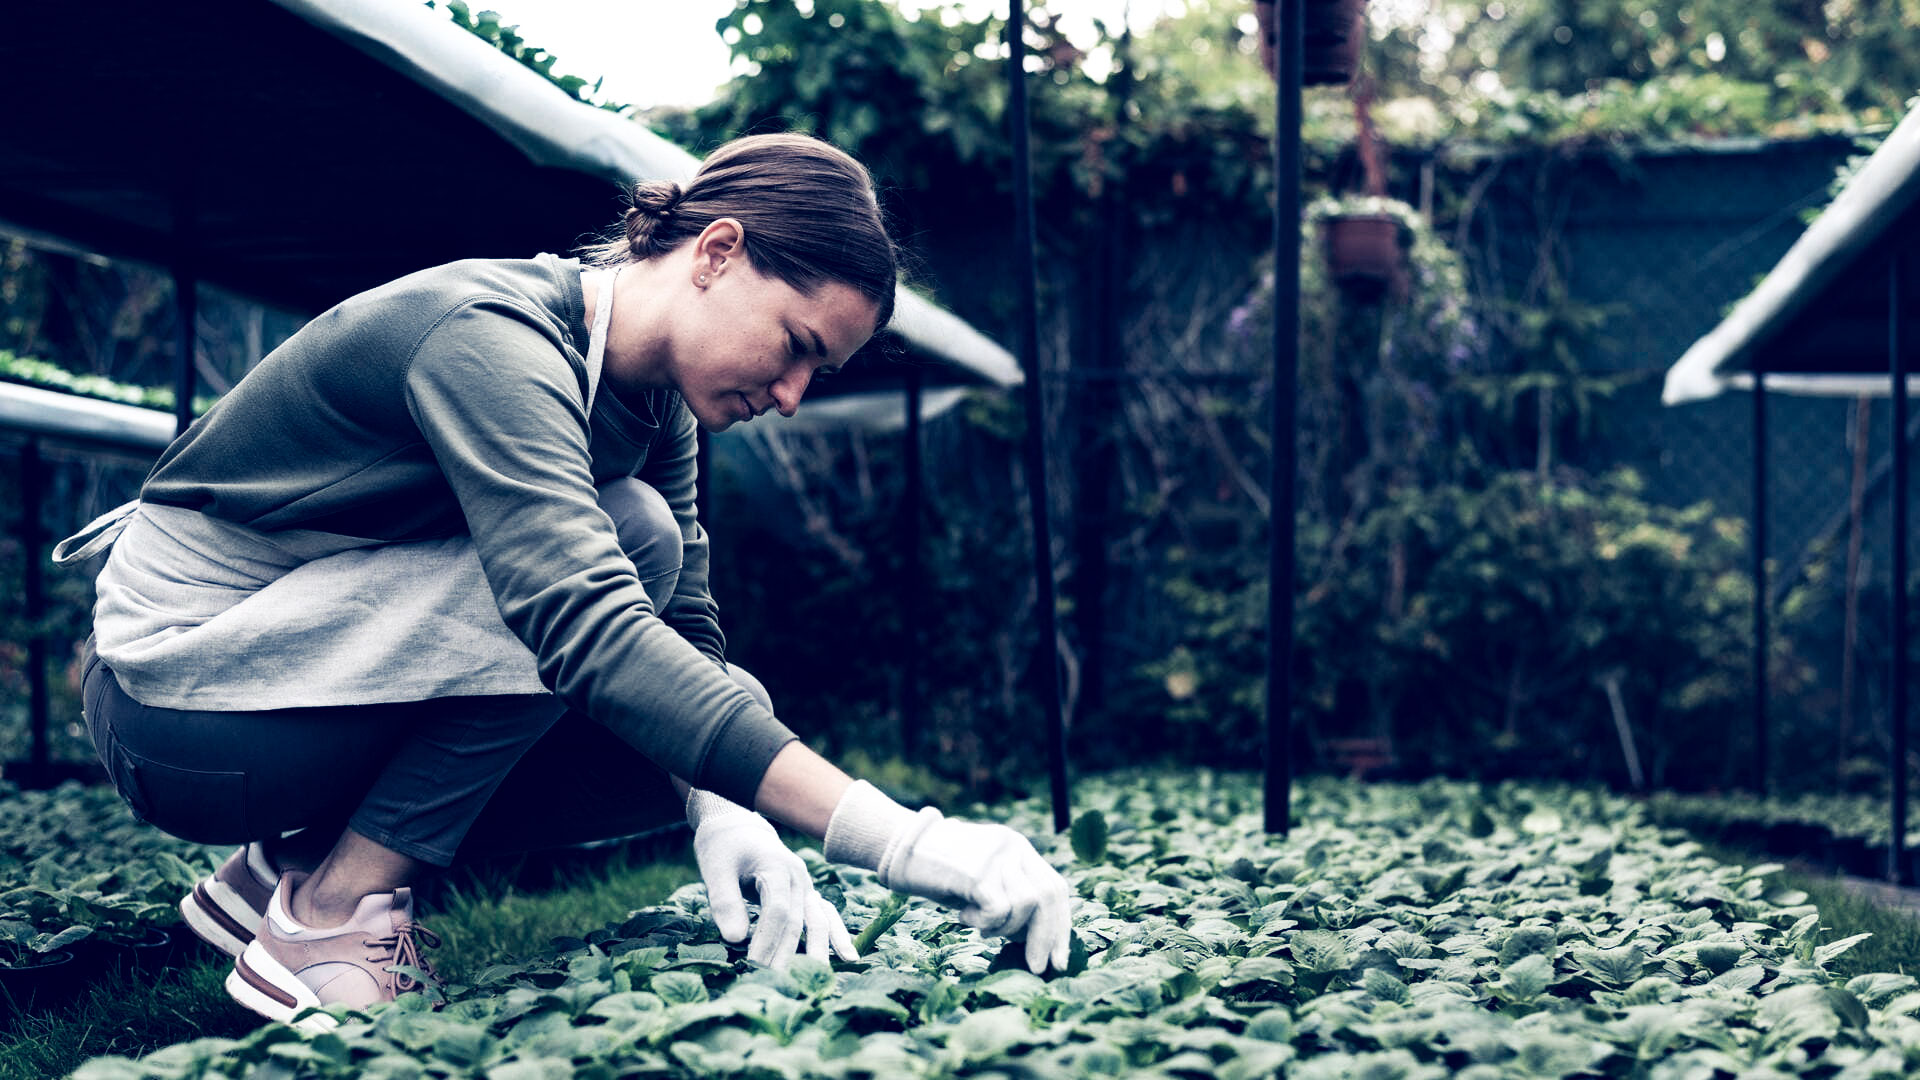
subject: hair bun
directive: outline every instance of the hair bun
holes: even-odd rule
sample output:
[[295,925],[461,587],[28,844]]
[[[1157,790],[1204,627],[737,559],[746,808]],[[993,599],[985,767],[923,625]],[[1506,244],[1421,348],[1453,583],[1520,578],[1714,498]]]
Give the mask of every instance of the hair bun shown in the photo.
[[684,198],[684,191],[678,183],[670,181],[641,181],[635,183],[630,194],[631,207],[624,216],[625,229],[632,259],[644,259],[665,249],[664,236],[667,221]]
[[663,217],[670,215],[683,199],[685,194],[681,186],[674,181],[643,181],[635,183],[632,194],[632,203],[635,211],[648,216]]

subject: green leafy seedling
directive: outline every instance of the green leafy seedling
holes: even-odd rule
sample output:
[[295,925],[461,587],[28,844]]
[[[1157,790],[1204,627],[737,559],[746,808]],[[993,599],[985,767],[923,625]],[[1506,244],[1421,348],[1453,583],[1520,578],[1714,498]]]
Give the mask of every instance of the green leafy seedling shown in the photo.
[[1072,824],[1070,835],[1072,847],[1076,857],[1081,862],[1091,864],[1103,861],[1106,854],[1109,829],[1103,814],[1096,810],[1088,810],[1081,814]]
[[907,908],[908,896],[895,891],[884,901],[875,916],[855,939],[855,951],[861,955],[868,953],[879,938],[899,922]]

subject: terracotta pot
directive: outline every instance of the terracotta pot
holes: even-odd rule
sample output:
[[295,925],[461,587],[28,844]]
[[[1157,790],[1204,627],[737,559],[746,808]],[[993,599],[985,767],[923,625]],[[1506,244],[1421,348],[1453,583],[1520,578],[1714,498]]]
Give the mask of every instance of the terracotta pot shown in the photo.
[[1402,227],[1398,219],[1386,214],[1359,214],[1327,218],[1323,225],[1329,271],[1334,281],[1344,289],[1369,294],[1377,294],[1391,288],[1399,288],[1404,281],[1405,259],[1401,237]]
[[1281,4],[1303,3],[1303,54],[1302,85],[1334,85],[1347,83],[1354,74],[1366,36],[1365,0],[1261,0],[1255,4],[1262,64],[1271,76],[1280,77],[1275,53]]
[[1366,37],[1365,0],[1297,0],[1304,4],[1302,85],[1336,85],[1348,83],[1355,72]]

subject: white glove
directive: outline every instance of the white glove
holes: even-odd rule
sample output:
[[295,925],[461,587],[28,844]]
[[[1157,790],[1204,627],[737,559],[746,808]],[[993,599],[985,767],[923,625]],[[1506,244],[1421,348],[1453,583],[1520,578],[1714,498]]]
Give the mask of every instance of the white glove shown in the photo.
[[1025,931],[1027,967],[1038,975],[1051,963],[1056,970],[1066,970],[1071,942],[1070,891],[1062,876],[1040,856],[1028,839],[1009,827],[944,818],[936,808],[909,811],[864,781],[856,781],[842,798],[830,820],[825,842],[827,858],[875,869],[886,886],[957,908],[961,920],[989,935],[1015,937]]
[[694,831],[695,858],[707,888],[712,917],[723,938],[736,944],[748,936],[749,918],[741,882],[753,882],[761,909],[748,950],[748,960],[782,969],[797,951],[804,934],[807,955],[826,960],[830,949],[844,961],[858,958],[852,938],[835,908],[815,890],[805,862],[782,842],[772,825],[759,815],[712,793],[693,789],[687,799],[687,818]]

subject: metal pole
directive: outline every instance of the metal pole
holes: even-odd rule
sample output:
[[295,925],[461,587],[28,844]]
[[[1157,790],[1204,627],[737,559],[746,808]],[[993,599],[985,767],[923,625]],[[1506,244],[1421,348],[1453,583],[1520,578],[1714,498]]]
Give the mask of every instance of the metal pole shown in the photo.
[[1025,466],[1034,544],[1038,633],[1034,656],[1042,684],[1043,706],[1049,722],[1049,759],[1054,824],[1057,831],[1067,831],[1071,820],[1057,646],[1058,639],[1046,465],[1046,413],[1037,340],[1037,279],[1028,104],[1024,66],[1024,0],[1009,0],[1010,13],[1007,27],[1009,104],[1008,113],[1013,149],[1014,237],[1019,309],[1019,350],[1025,372]]
[[194,253],[196,241],[196,202],[191,181],[183,181],[174,196],[173,262],[170,269],[175,291],[176,334],[175,405],[176,435],[185,432],[194,420],[193,402],[197,388],[195,353],[197,337],[197,272]]
[[175,386],[176,403],[175,408],[176,434],[185,432],[194,420],[193,403],[197,388],[194,354],[196,345],[197,297],[197,282],[190,270],[177,264],[173,270],[177,332],[177,356]]
[[1288,835],[1291,775],[1291,717],[1294,617],[1296,465],[1301,221],[1300,190],[1301,77],[1303,62],[1303,0],[1283,0],[1275,9],[1277,93],[1275,142],[1273,383],[1270,550],[1264,805],[1265,829],[1272,834]]
[[922,466],[922,429],[923,369],[916,365],[908,368],[905,401],[904,466],[905,472],[903,521],[907,612],[904,628],[906,653],[902,690],[901,741],[903,758],[911,760],[920,744],[923,692],[922,681],[924,640],[918,614],[927,610],[922,518],[924,511],[925,490]]
[[1752,572],[1754,587],[1753,697],[1752,712],[1754,747],[1754,789],[1763,799],[1768,793],[1770,772],[1768,748],[1768,658],[1770,633],[1768,619],[1766,558],[1768,549],[1766,376],[1756,361],[1752,403],[1752,431],[1753,453],[1752,498],[1753,509]]
[[1889,689],[1891,741],[1892,817],[1888,878],[1897,884],[1906,880],[1905,859],[1908,813],[1908,610],[1907,593],[1908,555],[1909,469],[1905,434],[1909,411],[1908,390],[1903,354],[1901,297],[1902,255],[1896,247],[1890,254],[1888,339],[1892,411],[1892,470],[1890,587],[1891,591]]
[[21,452],[21,515],[18,534],[23,549],[22,586],[25,615],[29,625],[28,640],[29,726],[30,740],[27,787],[46,787],[49,769],[48,735],[50,707],[47,669],[49,654],[45,623],[46,608],[42,561],[43,472],[38,439],[28,438]]

